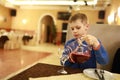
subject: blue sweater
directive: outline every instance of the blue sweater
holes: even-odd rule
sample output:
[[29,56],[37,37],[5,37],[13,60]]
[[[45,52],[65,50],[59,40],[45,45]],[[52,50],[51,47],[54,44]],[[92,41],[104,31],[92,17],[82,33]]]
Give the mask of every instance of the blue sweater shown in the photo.
[[[90,53],[91,53],[91,55],[90,59],[83,63],[74,63],[70,61],[69,62],[69,58],[65,63],[64,66],[66,66],[74,68],[86,69],[87,68],[96,68],[96,62],[102,65],[106,65],[108,62],[109,61],[107,52],[106,51],[100,42],[100,48],[98,50],[94,50],[92,47],[92,49]],[[76,39],[74,38],[66,42],[65,47],[64,45],[64,49],[67,49],[69,45],[69,47],[73,50],[77,48],[76,47],[79,45]],[[69,55],[71,51],[64,51],[62,56],[67,55]],[[87,45],[87,44],[84,40],[82,43],[86,45]]]

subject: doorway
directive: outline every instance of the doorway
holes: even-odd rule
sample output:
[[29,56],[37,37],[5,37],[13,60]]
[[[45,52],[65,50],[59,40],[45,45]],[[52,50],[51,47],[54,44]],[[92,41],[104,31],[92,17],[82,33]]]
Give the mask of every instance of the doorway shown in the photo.
[[40,43],[52,43],[53,41],[52,30],[54,23],[53,19],[50,15],[46,15],[42,17],[44,18],[41,19],[41,25],[40,29],[41,27],[40,32]]

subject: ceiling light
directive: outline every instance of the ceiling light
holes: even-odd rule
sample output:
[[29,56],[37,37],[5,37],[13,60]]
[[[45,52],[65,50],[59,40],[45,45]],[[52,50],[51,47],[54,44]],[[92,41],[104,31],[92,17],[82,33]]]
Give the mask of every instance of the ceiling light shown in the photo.
[[88,5],[86,0],[83,2],[85,2],[85,6],[89,6]]
[[[45,0],[41,1],[43,0],[35,1],[31,0],[33,1],[30,0],[20,1],[22,0],[17,1],[19,0],[7,0],[8,2],[14,5],[85,5],[84,1],[75,1],[77,2],[71,1],[60,1],[62,0],[56,1],[58,0],[54,1],[48,1],[50,0],[47,1],[43,1]],[[93,5],[97,4],[97,0],[93,0],[91,1],[87,1],[88,6],[89,5]]]
[[77,0],[74,0],[74,2],[77,2]]

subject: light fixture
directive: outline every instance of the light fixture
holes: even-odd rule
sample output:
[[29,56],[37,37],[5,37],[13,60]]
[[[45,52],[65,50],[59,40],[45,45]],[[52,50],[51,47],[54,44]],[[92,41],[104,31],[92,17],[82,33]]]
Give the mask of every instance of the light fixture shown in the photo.
[[22,21],[23,24],[26,24],[27,22],[26,18],[25,20],[24,18]]
[[120,7],[118,7],[118,12],[117,10],[118,14],[117,12],[119,19],[120,17]]
[[0,17],[0,22],[6,22],[7,19],[5,18],[7,17],[1,16]]
[[114,14],[112,12],[112,14],[108,16],[108,24],[110,24],[114,23]]
[[84,2],[86,7],[87,5],[88,7],[88,4],[86,0]]
[[73,8],[71,5],[68,7],[68,12],[71,13]]
[[75,2],[77,2],[77,0],[72,0]]
[[[14,5],[85,5],[84,1],[80,0],[80,1],[75,0],[73,1],[67,1],[55,0],[57,1],[53,0],[51,1],[47,0],[49,1],[41,0],[23,0],[25,1],[21,0],[7,0],[8,2]],[[88,1],[87,2],[88,5],[93,5],[97,4],[97,0],[93,0],[91,1],[92,0]]]
[[0,16],[0,21],[3,21],[4,19],[4,17],[2,16]]

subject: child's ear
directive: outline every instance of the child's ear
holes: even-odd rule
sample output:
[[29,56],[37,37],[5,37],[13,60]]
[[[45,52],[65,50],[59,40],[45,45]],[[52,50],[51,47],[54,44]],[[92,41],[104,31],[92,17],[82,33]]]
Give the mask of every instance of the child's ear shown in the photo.
[[89,29],[89,24],[87,24],[86,25]]
[[86,30],[88,30],[89,26],[89,24],[86,24]]

